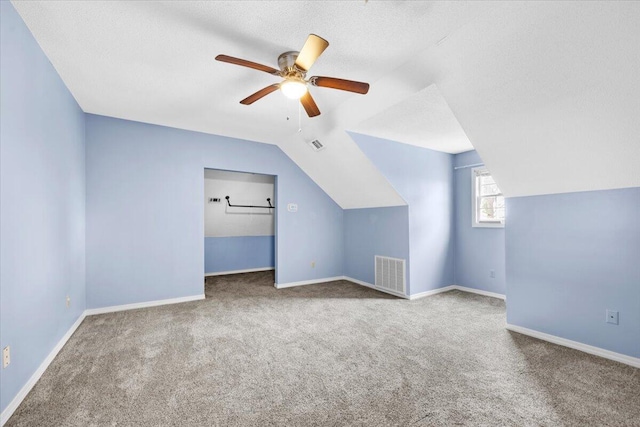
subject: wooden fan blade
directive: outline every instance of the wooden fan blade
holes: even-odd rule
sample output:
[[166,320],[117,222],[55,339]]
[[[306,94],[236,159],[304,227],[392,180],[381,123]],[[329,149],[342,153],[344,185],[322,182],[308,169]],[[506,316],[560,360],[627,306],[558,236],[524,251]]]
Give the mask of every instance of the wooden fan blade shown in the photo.
[[280,84],[273,84],[262,89],[239,102],[245,105],[249,105],[269,94],[277,90],[280,86]]
[[367,94],[370,87],[368,83],[354,81],[336,78],[328,77],[314,76],[308,81],[312,84],[319,87],[324,87],[357,93],[362,94]]
[[300,99],[300,101],[309,117],[315,117],[321,114],[311,94],[307,91]]
[[298,55],[295,64],[298,68],[304,71],[308,71],[317,59],[329,45],[328,41],[314,34],[310,34]]
[[216,60],[246,67],[269,73],[269,74],[280,75],[280,71],[270,67],[264,65],[249,61],[221,54],[215,57]]

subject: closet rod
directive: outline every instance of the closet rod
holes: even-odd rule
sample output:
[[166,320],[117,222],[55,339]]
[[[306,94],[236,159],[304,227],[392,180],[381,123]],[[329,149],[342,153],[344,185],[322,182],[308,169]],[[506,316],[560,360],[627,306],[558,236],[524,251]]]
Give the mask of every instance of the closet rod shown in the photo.
[[462,169],[472,167],[480,166],[484,166],[484,163],[475,163],[477,164],[473,164],[467,165],[454,167],[454,170]]
[[226,196],[225,198],[227,201],[229,207],[237,207],[254,208],[258,208],[275,209],[275,207],[271,205],[271,199],[269,198],[266,199],[269,205],[270,206],[264,206],[244,205],[232,205],[230,202],[230,196]]

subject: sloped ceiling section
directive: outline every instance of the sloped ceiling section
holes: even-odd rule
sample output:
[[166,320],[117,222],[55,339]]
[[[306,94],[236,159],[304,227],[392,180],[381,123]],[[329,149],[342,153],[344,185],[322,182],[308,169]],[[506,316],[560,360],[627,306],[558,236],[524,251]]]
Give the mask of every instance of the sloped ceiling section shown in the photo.
[[331,112],[340,127],[352,128],[383,112],[382,105],[395,105],[434,82],[448,104],[462,128],[493,174],[505,195],[512,197],[632,187],[640,186],[640,80],[640,2],[505,2],[452,33],[435,45],[416,53],[412,59],[376,82],[377,91],[372,94],[366,107],[357,110],[360,120],[352,113],[349,124],[341,119],[356,108],[351,98]]
[[329,195],[344,209],[407,205],[402,198],[345,131],[337,130],[330,133],[317,132],[313,135],[320,135],[319,141],[326,146],[322,151],[314,152],[309,156],[311,149],[303,140],[303,135],[280,144],[280,148],[310,176]]
[[[408,143],[454,152],[464,149],[462,133],[472,142],[508,197],[640,186],[640,62],[640,2],[315,2],[13,2],[85,112],[277,144],[343,208],[398,205],[405,203],[344,131],[354,130]],[[278,81],[271,75],[214,61],[215,54],[223,53],[274,66],[280,52],[299,49],[309,32],[324,36],[331,44],[309,73],[370,82],[372,90],[365,96],[318,88],[311,88],[323,115],[311,120],[297,106],[277,92],[247,107],[237,102],[254,91]],[[318,138],[327,149],[315,153],[304,141]],[[437,107],[446,104],[452,115]]]
[[433,69],[437,63],[438,86],[474,145],[506,195],[511,197],[640,186],[640,6],[640,2],[512,2],[492,11],[450,37],[436,50],[421,57],[419,69]]
[[474,148],[436,85],[432,85],[418,92],[399,103],[353,127],[349,130],[359,133],[453,154],[471,150]]

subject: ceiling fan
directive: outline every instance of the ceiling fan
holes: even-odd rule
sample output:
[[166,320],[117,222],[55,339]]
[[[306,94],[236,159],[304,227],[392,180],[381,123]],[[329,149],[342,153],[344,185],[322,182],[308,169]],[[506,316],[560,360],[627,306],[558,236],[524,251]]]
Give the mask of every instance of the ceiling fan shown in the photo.
[[290,99],[299,99],[309,117],[314,117],[320,115],[320,111],[308,90],[308,85],[342,90],[362,94],[366,94],[370,88],[368,83],[354,81],[330,77],[314,76],[306,80],[306,74],[317,59],[329,45],[326,40],[314,34],[310,34],[300,52],[290,51],[282,53],[278,58],[279,71],[274,68],[253,62],[221,54],[216,56],[216,60],[255,69],[283,78],[282,82],[267,86],[244,99],[239,103],[249,105],[269,94],[279,89]]

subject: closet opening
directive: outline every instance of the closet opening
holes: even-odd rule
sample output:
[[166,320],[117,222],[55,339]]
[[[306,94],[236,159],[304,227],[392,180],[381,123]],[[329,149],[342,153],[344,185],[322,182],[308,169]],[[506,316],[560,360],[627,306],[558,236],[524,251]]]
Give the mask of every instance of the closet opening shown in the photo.
[[205,169],[204,174],[204,273],[205,277],[268,271],[275,275],[276,261],[276,199],[275,176],[269,175],[212,169]]

